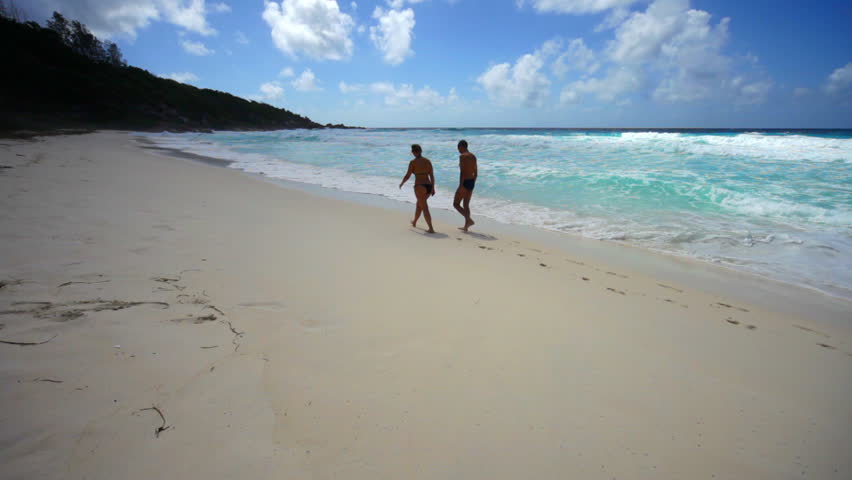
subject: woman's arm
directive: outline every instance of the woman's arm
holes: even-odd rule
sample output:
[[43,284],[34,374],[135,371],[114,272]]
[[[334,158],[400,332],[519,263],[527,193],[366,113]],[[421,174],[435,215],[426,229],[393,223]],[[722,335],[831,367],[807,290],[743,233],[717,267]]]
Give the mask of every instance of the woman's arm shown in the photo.
[[413,161],[409,163],[409,167],[407,172],[399,186],[400,190],[402,188],[403,184],[405,184],[408,180],[412,174],[413,170]]

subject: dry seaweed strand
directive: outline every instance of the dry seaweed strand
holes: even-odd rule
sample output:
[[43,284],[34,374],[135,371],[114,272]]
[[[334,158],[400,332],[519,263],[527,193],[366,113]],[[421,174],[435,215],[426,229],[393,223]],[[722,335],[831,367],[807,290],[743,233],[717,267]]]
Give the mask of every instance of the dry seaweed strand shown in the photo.
[[84,281],[72,281],[66,282],[58,286],[57,288],[61,288],[72,284],[91,284],[106,283],[111,281],[109,280],[103,280],[101,281],[88,282]]
[[166,424],[166,420],[164,415],[160,409],[154,404],[152,407],[140,409],[139,411],[153,410],[157,412],[161,418],[163,424],[155,430],[155,438],[159,438],[160,433],[173,427]]
[[16,342],[12,341],[0,340],[0,343],[21,346],[32,346],[45,344],[49,342],[58,336],[56,333],[55,335],[48,339],[44,341],[40,342]]

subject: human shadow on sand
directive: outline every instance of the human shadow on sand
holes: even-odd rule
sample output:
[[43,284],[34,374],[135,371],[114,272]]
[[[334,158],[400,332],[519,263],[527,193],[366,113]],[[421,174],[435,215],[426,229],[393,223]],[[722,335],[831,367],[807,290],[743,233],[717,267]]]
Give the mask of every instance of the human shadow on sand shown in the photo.
[[427,231],[414,228],[409,228],[410,231],[424,237],[438,239],[443,239],[448,238],[448,235],[440,232],[428,233]]

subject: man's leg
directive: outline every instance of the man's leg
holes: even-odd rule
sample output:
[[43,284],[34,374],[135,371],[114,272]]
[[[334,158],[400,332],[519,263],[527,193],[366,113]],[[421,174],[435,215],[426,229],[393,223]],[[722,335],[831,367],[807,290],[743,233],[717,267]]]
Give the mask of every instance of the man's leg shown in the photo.
[[464,193],[467,191],[461,186],[459,186],[455,194],[453,206],[467,221],[467,215],[463,209],[462,204],[464,197]]
[[463,201],[463,205],[464,213],[467,223],[471,226],[476,223],[472,220],[470,208],[470,203],[472,196],[472,191],[467,191]]

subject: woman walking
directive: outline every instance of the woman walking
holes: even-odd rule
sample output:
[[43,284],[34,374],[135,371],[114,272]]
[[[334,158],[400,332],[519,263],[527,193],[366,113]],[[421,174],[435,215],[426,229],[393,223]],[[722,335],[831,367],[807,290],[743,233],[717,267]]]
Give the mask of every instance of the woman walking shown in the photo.
[[414,218],[411,223],[413,227],[415,227],[422,213],[429,228],[427,233],[435,233],[431,221],[431,216],[429,210],[427,201],[430,196],[435,196],[435,183],[433,169],[431,161],[427,158],[422,156],[422,148],[418,145],[414,143],[411,147],[411,151],[415,158],[411,160],[406,174],[399,186],[400,190],[413,173],[415,177],[414,191],[417,199],[415,214]]

